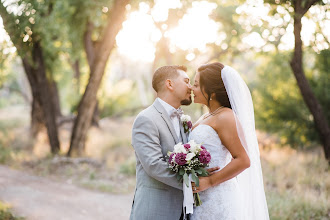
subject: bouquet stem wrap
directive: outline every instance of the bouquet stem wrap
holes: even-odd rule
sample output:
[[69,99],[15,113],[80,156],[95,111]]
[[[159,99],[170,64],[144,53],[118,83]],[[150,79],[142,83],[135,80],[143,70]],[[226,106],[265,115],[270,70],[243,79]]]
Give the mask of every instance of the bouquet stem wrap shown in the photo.
[[189,174],[189,184],[188,188],[186,184],[183,180],[183,195],[184,193],[183,207],[187,208],[186,209],[186,214],[193,214],[193,209],[194,199],[192,189],[191,180],[192,182],[191,174]]

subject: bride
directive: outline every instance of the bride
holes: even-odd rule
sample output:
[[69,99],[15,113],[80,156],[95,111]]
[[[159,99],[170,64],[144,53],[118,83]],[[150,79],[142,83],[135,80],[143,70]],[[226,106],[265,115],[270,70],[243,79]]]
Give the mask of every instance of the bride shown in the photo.
[[258,144],[255,130],[253,105],[249,89],[238,73],[232,68],[217,62],[200,66],[195,76],[195,80],[193,88],[194,98],[194,102],[206,105],[209,109],[209,113],[202,116],[194,125],[190,134],[189,139],[203,144],[211,154],[212,158],[210,167],[220,166],[221,170],[207,177],[199,177],[199,188],[193,184],[193,193],[199,192],[202,205],[195,208],[194,213],[191,217],[192,220],[233,219],[263,220],[269,218],[268,210],[265,196],[263,182]]

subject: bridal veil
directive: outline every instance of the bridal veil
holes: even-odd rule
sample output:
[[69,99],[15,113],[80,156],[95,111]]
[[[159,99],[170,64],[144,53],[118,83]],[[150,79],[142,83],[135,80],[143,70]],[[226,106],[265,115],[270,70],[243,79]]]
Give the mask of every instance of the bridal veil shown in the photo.
[[245,219],[262,220],[269,219],[269,215],[267,205],[264,189],[262,171],[260,161],[260,155],[256,133],[255,128],[254,111],[253,104],[250,92],[246,84],[237,71],[229,66],[225,66],[221,71],[221,76],[226,89],[231,106],[235,116],[238,135],[242,144],[244,147],[250,159],[250,167],[237,176],[238,183],[240,187],[242,195],[244,207],[244,213]]

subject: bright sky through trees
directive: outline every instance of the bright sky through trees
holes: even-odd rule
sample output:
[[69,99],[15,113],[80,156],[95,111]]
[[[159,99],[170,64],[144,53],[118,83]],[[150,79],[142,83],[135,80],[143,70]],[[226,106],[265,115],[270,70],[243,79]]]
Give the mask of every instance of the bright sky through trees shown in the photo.
[[[129,11],[127,20],[123,23],[123,28],[118,34],[116,39],[119,53],[124,56],[132,60],[137,61],[152,62],[155,55],[155,46],[162,35],[161,31],[156,27],[155,22],[167,21],[168,15],[168,10],[183,7],[179,0],[155,0],[155,5],[151,9],[147,3],[141,2],[138,10],[133,10],[128,6]],[[169,39],[171,52],[175,52],[177,48],[184,50],[191,51],[197,49],[202,52],[205,50],[207,43],[215,43],[222,47],[221,43],[226,37],[221,30],[221,23],[212,20],[209,15],[218,7],[217,4],[206,1],[195,1],[192,6],[173,29],[168,29],[167,25],[162,26],[165,36]],[[330,11],[321,13],[319,6],[314,6],[309,10],[315,19],[305,17],[302,19],[303,27],[301,35],[305,45],[310,45],[311,40],[319,42],[314,50],[320,50],[329,48],[328,44],[324,42],[324,35],[330,38]],[[252,25],[264,25],[263,21],[267,22],[274,27],[280,26],[285,22],[291,19],[289,13],[279,5],[278,12],[284,16],[278,18],[267,16],[271,7],[261,1],[253,1],[253,5],[248,0],[247,3],[237,8],[236,13],[246,13],[249,19],[242,19],[238,21],[246,30],[250,29]],[[246,47],[263,48],[263,50],[272,50],[272,47],[263,47],[267,43],[266,40],[271,41],[279,34],[286,32],[280,41],[279,50],[289,50],[294,47],[293,25],[289,24],[286,29],[280,28],[270,33],[266,29],[261,35],[255,32],[249,33],[242,39],[243,43]],[[0,43],[4,41],[9,41],[9,38],[3,28],[2,20],[0,17]],[[315,20],[322,21],[320,24],[324,34],[315,34],[316,26]],[[8,48],[3,53],[11,53],[15,52],[15,48]],[[187,59],[190,60],[194,58],[194,54],[190,53]],[[326,4],[329,0],[324,0]]]

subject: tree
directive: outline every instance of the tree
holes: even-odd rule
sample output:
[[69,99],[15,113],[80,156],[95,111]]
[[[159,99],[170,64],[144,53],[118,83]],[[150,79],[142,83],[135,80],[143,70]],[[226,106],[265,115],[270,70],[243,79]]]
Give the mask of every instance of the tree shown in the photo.
[[[264,47],[267,47],[272,44],[277,50],[282,36],[289,30],[284,28],[288,26],[288,22],[293,22],[293,30],[295,42],[292,56],[289,62],[290,63],[290,67],[296,80],[299,90],[306,105],[312,115],[316,130],[317,130],[323,147],[326,159],[330,162],[330,130],[329,123],[319,101],[316,97],[305,74],[303,59],[303,44],[301,36],[302,24],[302,19],[312,6],[317,6],[324,5],[323,0],[294,0],[290,1],[286,0],[279,0],[273,1],[268,0],[264,1],[264,6],[271,6],[271,9],[267,17],[279,22],[283,25],[274,24],[266,33],[265,27],[261,27],[260,30],[264,29],[263,33],[261,34],[266,42]],[[266,21],[259,18],[261,25]],[[280,11],[284,11],[286,15],[285,15]],[[324,40],[328,42],[327,39]],[[316,41],[312,43],[315,44]]]
[[294,53],[291,60],[290,64],[300,90],[302,94],[304,100],[306,104],[313,116],[316,128],[318,130],[320,137],[323,146],[326,159],[330,162],[330,127],[326,117],[322,108],[319,102],[316,98],[310,86],[305,74],[302,61],[303,56],[302,41],[300,33],[301,33],[302,27],[301,19],[311,6],[317,3],[322,3],[322,0],[306,0],[308,1],[300,0],[296,0],[292,2],[295,11],[294,16],[294,24],[295,46]]
[[[83,96],[78,107],[78,114],[73,127],[70,146],[68,153],[69,156],[81,155],[84,149],[87,133],[90,126],[94,110],[96,105],[98,88],[99,88],[109,56],[115,44],[115,38],[121,27],[125,17],[126,6],[130,0],[114,0],[113,4],[108,16],[107,21],[105,26],[100,28],[99,33],[99,37],[96,42],[90,41],[92,37],[86,36],[85,38],[85,47],[93,51],[87,54],[88,58],[88,62],[90,62],[90,77]],[[92,33],[88,30],[93,27],[89,20],[85,20],[86,30],[86,35]],[[90,17],[85,18],[90,20]]]
[[[53,9],[53,3],[41,4],[36,1],[23,1],[11,2],[3,1],[0,5],[0,14],[3,20],[4,26],[10,36],[13,43],[17,49],[18,53],[22,60],[23,66],[31,87],[33,99],[32,105],[31,118],[32,129],[34,133],[38,130],[39,124],[45,123],[48,135],[52,153],[56,153],[59,151],[60,147],[56,122],[56,115],[60,115],[59,99],[58,97],[56,85],[52,79],[51,74],[46,74],[49,70],[47,63],[47,50],[44,49],[45,41],[45,32],[42,31],[46,20],[51,16]],[[9,9],[13,5],[20,10],[15,14]],[[39,14],[36,14],[37,10]]]
[[[270,52],[257,57],[263,61],[257,68],[258,76],[258,80],[251,85],[253,93],[256,121],[257,127],[271,133],[275,133],[279,135],[282,144],[289,144],[294,148],[306,148],[315,144],[321,143],[319,136],[314,124],[312,116],[303,99],[298,87],[297,87],[295,78],[291,71],[289,62],[282,62],[290,59],[291,53],[287,52],[278,53]],[[329,67],[329,50],[323,50],[319,55],[307,50],[309,56],[304,58],[304,62],[309,62],[309,64],[305,69],[307,78],[317,98],[320,102],[323,108],[329,109],[330,105],[330,98],[329,94],[330,84],[330,76],[327,72]],[[327,112],[327,119],[330,120],[330,113]],[[315,62],[310,62],[310,60],[315,60]]]

